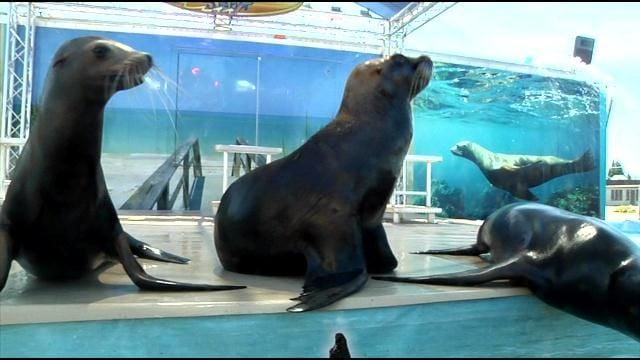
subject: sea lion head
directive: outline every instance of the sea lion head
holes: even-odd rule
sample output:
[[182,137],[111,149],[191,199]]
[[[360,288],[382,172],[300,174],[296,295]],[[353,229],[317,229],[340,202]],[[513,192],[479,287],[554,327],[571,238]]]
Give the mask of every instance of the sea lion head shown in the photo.
[[456,144],[450,149],[451,153],[457,156],[463,157],[468,159],[473,160],[475,159],[474,146],[475,144],[469,141],[461,141]]
[[[70,88],[92,100],[107,101],[115,92],[136,87],[144,82],[144,76],[153,65],[153,59],[149,54],[137,51],[126,45],[113,40],[95,36],[74,38],[62,45],[54,56],[47,80],[47,84],[54,87],[54,91],[69,92]],[[55,81],[49,81],[50,76],[54,77]]]
[[370,108],[365,104],[384,104],[402,102],[407,104],[428,85],[432,76],[433,62],[427,55],[414,58],[405,56],[401,54],[395,54],[391,56],[367,61],[357,66],[351,73],[347,82],[342,106],[352,109],[357,107],[362,108]]

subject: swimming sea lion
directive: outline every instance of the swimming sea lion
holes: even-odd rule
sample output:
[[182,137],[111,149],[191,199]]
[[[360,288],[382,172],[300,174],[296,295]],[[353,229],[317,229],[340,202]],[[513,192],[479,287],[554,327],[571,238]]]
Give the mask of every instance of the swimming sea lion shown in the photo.
[[579,158],[575,160],[568,160],[553,156],[513,155],[492,152],[477,144],[469,141],[461,141],[450,149],[454,155],[466,158],[475,163],[492,185],[508,192],[521,199],[534,201],[539,199],[528,189],[540,185],[557,177],[569,174],[592,171],[596,167],[592,153],[589,149]]
[[233,182],[222,197],[215,220],[215,244],[219,258],[224,268],[235,272],[264,275],[306,275],[302,294],[296,299],[301,302],[286,310],[294,312],[316,309],[330,304],[359,290],[368,280],[367,272],[387,272],[397,267],[397,261],[390,248],[382,223],[382,218],[400,171],[412,137],[412,118],[410,102],[430,81],[433,64],[429,57],[410,58],[397,54],[390,57],[365,62],[354,69],[347,82],[341,106],[335,118],[294,152],[283,158],[257,168]]
[[457,273],[418,277],[373,276],[378,280],[427,284],[470,286],[497,280],[514,280],[526,286],[539,298],[546,303],[581,318],[619,331],[640,341],[640,247],[618,230],[601,220],[576,214],[543,204],[524,202],[504,206],[490,215],[479,229],[476,244],[460,248],[419,252],[423,254],[478,255],[490,252],[492,264],[486,267]]
[[136,260],[134,254],[144,258],[168,262],[185,263],[189,260],[152,247],[134,238],[123,230],[108,192],[100,161],[103,125],[103,112],[108,101],[117,91],[132,88],[144,82],[143,77],[153,64],[152,56],[137,51],[121,43],[98,37],[91,36],[73,39],[62,45],[56,53],[46,79],[39,121],[33,129],[19,159],[0,214],[0,290],[5,286],[12,260],[17,260],[25,270],[39,278],[62,281],[80,278],[97,267],[106,259],[118,260],[134,283],[140,288],[150,290],[228,290],[242,288],[238,286],[221,286],[181,283],[160,279],[148,275]]

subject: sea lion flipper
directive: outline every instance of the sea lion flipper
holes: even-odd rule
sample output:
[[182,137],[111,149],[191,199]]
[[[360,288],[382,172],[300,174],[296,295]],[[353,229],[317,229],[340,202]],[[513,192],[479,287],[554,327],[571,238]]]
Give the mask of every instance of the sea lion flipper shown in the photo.
[[115,245],[118,257],[124,268],[127,274],[131,279],[140,289],[160,291],[212,291],[229,290],[247,288],[244,286],[222,285],[196,284],[176,282],[157,278],[147,274],[137,261],[131,250],[127,234],[123,232],[115,238]]
[[490,252],[488,247],[480,247],[476,242],[476,244],[454,248],[436,250],[420,251],[414,252],[410,252],[411,254],[430,255],[463,255],[476,256]]
[[7,231],[1,228],[0,233],[0,292],[6,284],[11,266],[13,258],[13,242]]
[[[290,312],[302,312],[324,307],[360,290],[368,280],[367,267],[362,244],[362,231],[354,219],[340,227],[325,227],[321,228],[309,237],[323,240],[309,241],[303,250],[307,265],[303,292],[295,299],[300,302],[286,310]],[[330,224],[336,224],[342,219],[334,218],[326,222]]]
[[162,250],[158,248],[153,247],[148,244],[137,239],[125,232],[125,234],[130,245],[131,250],[133,254],[139,257],[146,259],[179,264],[186,264],[190,262],[189,258],[182,257]]
[[297,304],[287,309],[290,312],[300,312],[312,310],[326,306],[359,290],[367,282],[368,278],[367,272],[364,269],[347,272],[330,274],[315,278],[304,286],[303,293],[298,297],[291,300],[301,301]]
[[594,157],[592,152],[591,149],[587,149],[579,159],[578,160],[577,158],[575,171],[578,172],[585,172],[590,171],[596,168],[596,165]]
[[350,359],[351,357],[350,352],[348,348],[346,337],[341,333],[335,333],[335,344],[330,350],[329,354],[330,354],[329,358],[344,359]]
[[513,195],[518,198],[529,201],[539,201],[538,197],[534,194],[527,188],[521,187],[519,187],[509,192]]
[[382,224],[379,224],[372,228],[362,228],[362,244],[366,262],[367,270],[370,273],[385,273],[391,271],[396,268],[398,263],[389,244],[384,228]]
[[524,273],[521,269],[522,265],[518,261],[519,257],[515,257],[510,260],[492,265],[487,267],[448,274],[442,274],[429,276],[415,277],[374,276],[372,278],[376,280],[411,283],[439,285],[464,286],[470,286],[477,285],[491,281],[505,279],[516,279]]

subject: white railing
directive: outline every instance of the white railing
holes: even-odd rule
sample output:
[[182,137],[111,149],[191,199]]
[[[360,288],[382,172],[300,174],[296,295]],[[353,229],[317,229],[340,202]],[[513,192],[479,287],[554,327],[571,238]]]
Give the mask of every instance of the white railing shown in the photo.
[[[393,215],[393,222],[397,223],[401,222],[403,213],[422,213],[426,214],[426,220],[431,223],[435,222],[435,215],[442,212],[441,208],[432,207],[431,196],[432,198],[432,164],[443,160],[441,156],[423,155],[407,155],[404,160],[400,179],[398,180],[399,190],[397,187],[391,197],[388,209]],[[407,190],[407,163],[423,162],[426,163],[426,172],[425,191],[413,190]],[[413,205],[406,204],[408,196],[421,196],[425,197],[425,206]]]
[[251,154],[260,155],[265,155],[267,164],[272,161],[272,155],[279,154],[283,152],[282,148],[244,145],[219,145],[215,145],[215,151],[219,152],[223,152],[223,172],[222,193],[223,195],[228,186],[228,173],[229,153]]

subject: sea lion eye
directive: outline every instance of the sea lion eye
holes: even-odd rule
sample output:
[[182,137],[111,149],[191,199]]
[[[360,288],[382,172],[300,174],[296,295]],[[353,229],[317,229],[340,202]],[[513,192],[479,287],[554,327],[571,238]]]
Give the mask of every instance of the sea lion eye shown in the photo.
[[97,58],[103,58],[109,53],[110,49],[107,47],[103,45],[98,45],[100,46],[96,46],[93,50],[93,52]]

